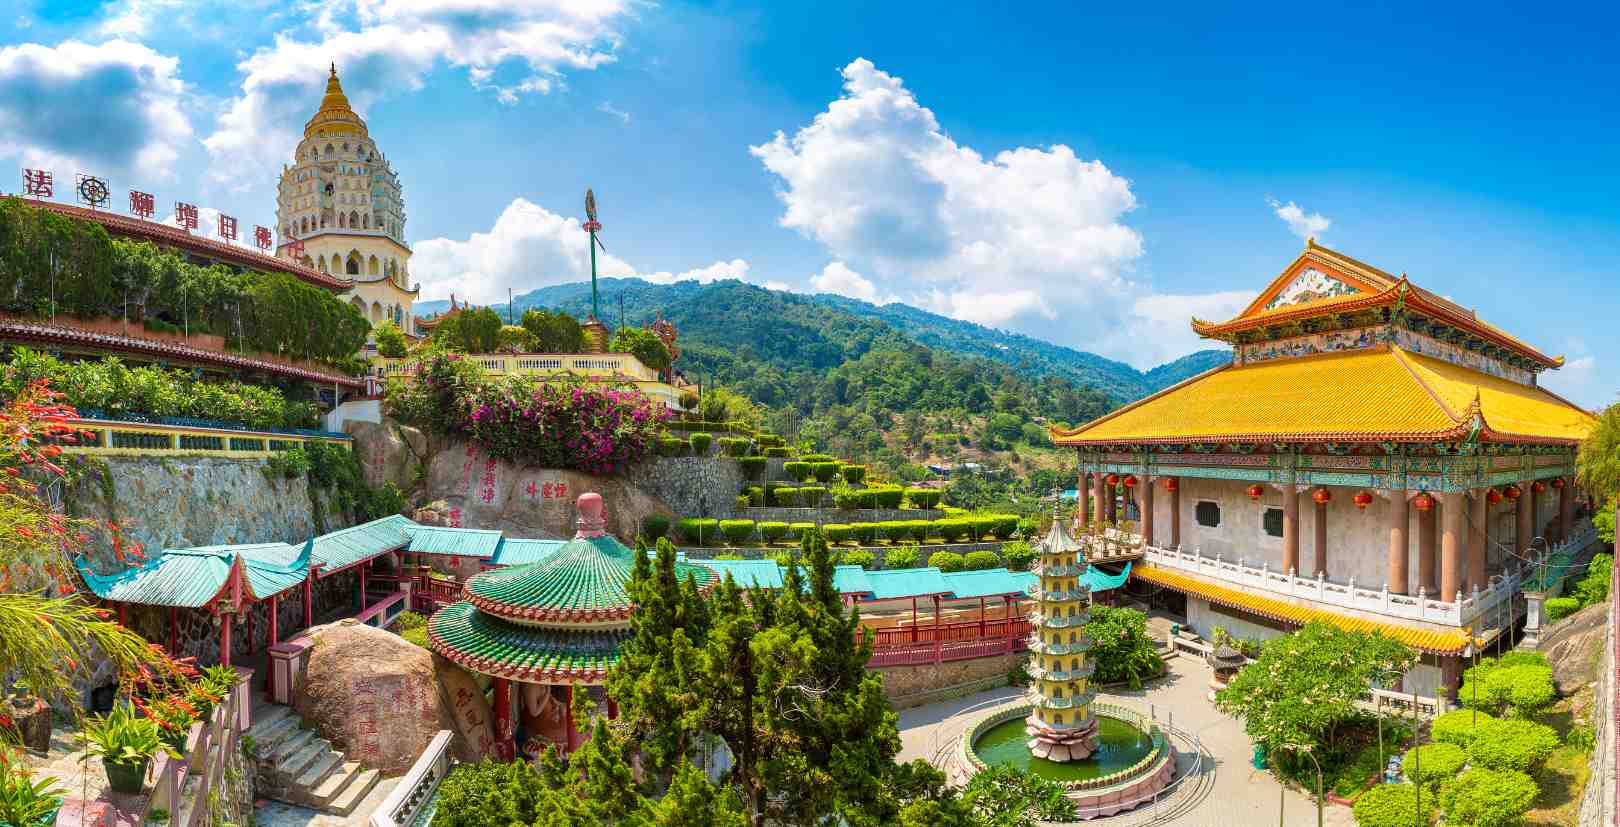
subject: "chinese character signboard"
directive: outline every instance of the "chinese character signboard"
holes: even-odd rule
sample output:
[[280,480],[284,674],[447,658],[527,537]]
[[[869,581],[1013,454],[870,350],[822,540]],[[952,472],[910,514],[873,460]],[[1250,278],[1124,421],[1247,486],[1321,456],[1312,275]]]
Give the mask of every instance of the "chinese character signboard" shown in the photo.
[[301,240],[293,239],[286,243],[283,248],[290,259],[296,262],[301,262],[304,252],[304,246]]
[[237,221],[235,217],[220,214],[218,217],[218,232],[220,237],[227,242],[234,242],[237,238],[238,234],[237,227]]
[[51,172],[43,170],[25,169],[24,174],[25,194],[35,198],[48,198],[53,196],[54,188],[53,176]]
[[255,245],[261,252],[268,251],[272,243],[272,235],[270,230],[263,226],[256,225],[254,229],[254,241]]
[[110,199],[110,188],[105,180],[94,176],[82,174],[76,174],[76,192],[79,202],[94,209],[105,206]]
[[175,210],[176,226],[189,231],[197,228],[198,224],[197,206],[183,202],[177,202]]
[[129,195],[130,201],[130,213],[144,219],[150,219],[155,210],[155,200],[153,194],[139,191],[131,191]]

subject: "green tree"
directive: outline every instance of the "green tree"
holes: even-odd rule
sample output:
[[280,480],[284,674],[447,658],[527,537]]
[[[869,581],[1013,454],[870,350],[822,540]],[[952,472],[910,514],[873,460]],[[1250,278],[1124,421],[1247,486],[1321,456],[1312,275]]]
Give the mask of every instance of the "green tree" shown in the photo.
[[529,309],[522,315],[521,326],[534,336],[536,352],[571,354],[583,352],[585,348],[585,337],[581,325],[572,315],[559,311],[554,312],[541,309]]
[[661,371],[669,367],[671,360],[669,352],[657,335],[646,329],[626,326],[616,330],[609,344],[609,351],[631,354],[648,367],[656,371]]
[[374,327],[373,332],[379,355],[390,358],[402,358],[406,356],[408,351],[408,342],[401,329],[392,320],[385,320]]
[[1581,485],[1589,492],[1593,493],[1597,502],[1606,502],[1620,491],[1620,402],[1606,408],[1600,415],[1596,426],[1579,448],[1577,459],[1577,475]]
[[1416,661],[1416,651],[1383,635],[1348,632],[1322,622],[1311,622],[1296,632],[1265,642],[1258,659],[1243,668],[1217,696],[1216,706],[1243,719],[1248,737],[1274,753],[1280,748],[1312,749],[1333,747],[1344,726],[1362,715],[1356,703],[1374,679],[1403,673]]
[[1154,644],[1147,633],[1145,613],[1134,609],[1093,604],[1089,610],[1091,618],[1085,627],[1085,632],[1094,642],[1089,658],[1097,666],[1094,679],[1098,683],[1113,683],[1125,680],[1134,690],[1141,687],[1143,679],[1157,675],[1162,668],[1162,661]]

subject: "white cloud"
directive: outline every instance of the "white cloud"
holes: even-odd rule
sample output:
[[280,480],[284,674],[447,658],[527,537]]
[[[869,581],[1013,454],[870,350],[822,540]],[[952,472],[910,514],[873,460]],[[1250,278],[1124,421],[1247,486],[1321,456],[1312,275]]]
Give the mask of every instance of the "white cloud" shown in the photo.
[[821,272],[811,277],[809,281],[811,288],[817,292],[836,294],[865,301],[877,305],[886,304],[897,300],[893,295],[880,295],[877,287],[872,281],[851,269],[843,261],[834,261],[826,265]]
[[1151,285],[1134,283],[1129,275],[1143,254],[1143,238],[1124,221],[1137,204],[1130,182],[1098,160],[1081,159],[1069,146],[1019,147],[986,156],[957,142],[902,82],[861,57],[842,68],[843,94],[793,134],[781,133],[749,150],[780,181],[781,224],[819,243],[835,262],[811,281],[814,288],[859,297],[896,296],[953,317],[1011,329],[1148,366],[1163,352],[1173,357],[1206,345],[1193,341],[1184,315],[1171,333],[1155,315],[1177,301],[1221,304],[1226,296],[1167,296],[1139,307],[1142,298],[1156,298]]
[[1563,368],[1543,372],[1537,380],[1546,388],[1583,407],[1596,410],[1620,401],[1620,390],[1612,375],[1600,373],[1597,358],[1588,352],[1583,342],[1576,341],[1571,350],[1582,355],[1568,357]]
[[[443,299],[451,296],[481,304],[504,301],[509,287],[517,294],[545,286],[579,281],[590,276],[589,238],[577,218],[563,217],[520,197],[509,204],[500,214],[489,232],[475,233],[464,240],[437,238],[417,243],[410,266],[413,278],[422,284],[422,299]],[[598,274],[602,276],[638,277],[661,284],[692,280],[704,283],[726,279],[749,280],[751,265],[744,259],[724,260],[676,274],[668,271],[641,273],[626,261],[598,249]]]
[[1254,292],[1245,290],[1200,294],[1156,294],[1144,295],[1133,302],[1129,311],[1129,328],[1137,332],[1134,345],[1141,355],[1132,363],[1152,365],[1161,364],[1197,350],[1221,345],[1201,339],[1191,330],[1190,321],[1195,317],[1208,321],[1224,321],[1233,317],[1254,299]]
[[1277,199],[1268,197],[1266,201],[1277,217],[1284,221],[1292,233],[1303,239],[1321,236],[1332,224],[1332,220],[1316,212],[1308,213],[1294,202],[1280,203]]
[[618,119],[623,124],[629,124],[631,120],[631,115],[627,112],[619,109],[610,102],[605,101],[598,105],[597,110]]
[[337,61],[346,94],[360,113],[385,94],[421,88],[429,71],[442,64],[463,69],[472,85],[511,105],[527,94],[551,92],[569,70],[590,70],[612,61],[618,40],[611,25],[628,11],[628,0],[579,3],[566,0],[343,0],[325,5],[308,25],[310,37],[284,33],[237,64],[244,75],[239,93],[224,109],[213,132],[204,141],[214,163],[213,178],[222,181],[265,181],[291,153],[322,92],[329,62]]
[[[33,43],[0,48],[0,156],[16,160],[22,166],[50,169],[56,174],[58,200],[72,200],[71,186],[76,172],[92,173],[112,178],[172,179],[175,164],[193,140],[192,128],[181,106],[187,90],[179,75],[179,60],[134,42],[113,40],[97,45],[70,39],[54,47]],[[113,179],[115,192],[121,184]]]

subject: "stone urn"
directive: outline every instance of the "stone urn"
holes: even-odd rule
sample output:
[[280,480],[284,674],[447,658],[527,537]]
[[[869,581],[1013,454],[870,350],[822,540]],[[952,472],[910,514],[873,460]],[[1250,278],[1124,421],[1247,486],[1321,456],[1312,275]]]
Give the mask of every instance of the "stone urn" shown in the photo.
[[32,753],[43,756],[49,752],[52,723],[52,709],[41,699],[31,695],[8,695],[5,713],[17,730],[23,747]]

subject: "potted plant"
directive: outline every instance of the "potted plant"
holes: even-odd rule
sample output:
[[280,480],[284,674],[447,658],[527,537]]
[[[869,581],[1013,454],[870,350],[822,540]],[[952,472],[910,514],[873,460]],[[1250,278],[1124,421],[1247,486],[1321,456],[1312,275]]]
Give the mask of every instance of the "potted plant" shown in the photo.
[[0,747],[0,824],[17,825],[21,827],[44,827],[53,824],[62,800],[62,790],[53,784],[54,779],[49,778],[33,781],[33,771],[25,767],[12,765],[17,754],[10,749]]
[[152,720],[138,716],[130,702],[116,703],[106,715],[88,718],[82,738],[85,742],[84,757],[98,756],[102,759],[109,786],[113,791],[123,793],[139,793],[143,789],[146,772],[152,757],[165,748],[158,725]]
[[195,706],[183,696],[171,695],[150,701],[135,699],[134,704],[143,715],[157,724],[161,738],[167,747],[176,754],[183,754],[192,725],[200,719]]
[[192,683],[187,689],[185,699],[194,707],[199,720],[208,720],[214,709],[225,697],[226,691],[220,689],[205,677]]

